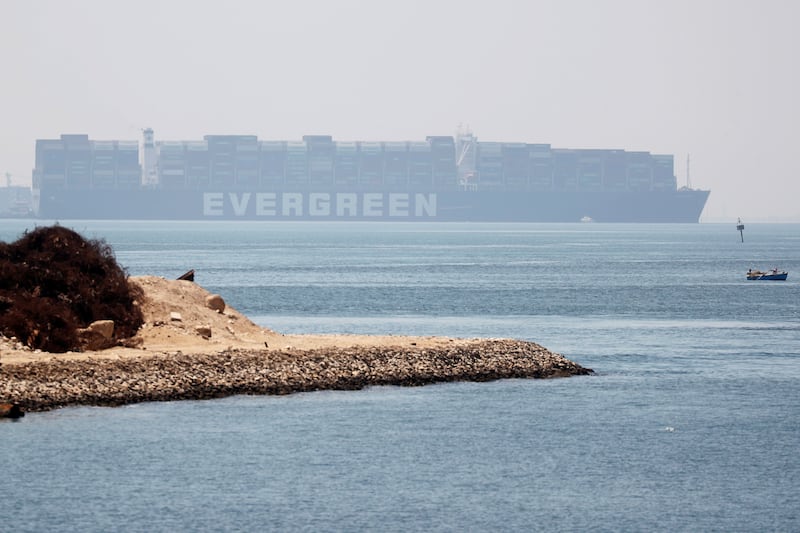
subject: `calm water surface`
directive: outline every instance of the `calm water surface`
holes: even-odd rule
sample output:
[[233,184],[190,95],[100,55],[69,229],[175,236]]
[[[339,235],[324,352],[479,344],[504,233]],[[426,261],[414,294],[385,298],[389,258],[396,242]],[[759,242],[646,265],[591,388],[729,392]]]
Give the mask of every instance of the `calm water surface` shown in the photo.
[[[199,283],[264,326],[287,333],[346,332],[518,338],[534,340],[596,370],[594,376],[547,381],[525,380],[434,385],[420,388],[377,387],[355,392],[320,392],[279,397],[238,397],[202,402],[149,403],[118,408],[69,408],[0,423],[0,459],[5,502],[0,508],[0,531],[352,530],[737,531],[800,531],[800,430],[797,423],[800,401],[800,225],[748,224],[743,244],[733,225],[647,225],[207,223],[87,222],[63,223],[88,236],[107,240],[131,275],[152,274],[173,278],[193,267]],[[788,282],[746,282],[747,267],[789,269]],[[15,240],[31,221],[0,221],[0,240]]]

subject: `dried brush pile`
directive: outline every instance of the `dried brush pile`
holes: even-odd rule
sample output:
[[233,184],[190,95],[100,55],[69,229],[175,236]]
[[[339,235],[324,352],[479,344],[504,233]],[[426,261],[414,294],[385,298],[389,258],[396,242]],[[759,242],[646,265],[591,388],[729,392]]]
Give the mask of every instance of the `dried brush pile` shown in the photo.
[[9,337],[14,336],[31,348],[56,353],[81,350],[77,330],[86,327],[95,320],[113,320],[115,324],[114,338],[121,339],[133,336],[143,322],[142,313],[133,303],[142,296],[129,285],[127,273],[117,263],[111,248],[104,240],[87,240],[73,230],[57,226],[39,227],[25,234],[13,243],[0,242],[0,333]]

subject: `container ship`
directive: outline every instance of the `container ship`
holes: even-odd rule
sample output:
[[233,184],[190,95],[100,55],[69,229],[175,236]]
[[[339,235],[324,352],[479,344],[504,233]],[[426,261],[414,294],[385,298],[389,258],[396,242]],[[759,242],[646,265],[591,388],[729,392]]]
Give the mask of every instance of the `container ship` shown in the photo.
[[153,129],[144,129],[142,142],[135,140],[91,140],[86,134],[64,134],[58,139],[36,140],[36,159],[32,177],[34,214],[42,219],[283,220],[542,222],[569,222],[698,223],[710,191],[677,186],[673,156],[618,149],[564,149],[545,144],[479,141],[470,131],[451,136],[427,136],[425,140],[396,142],[338,141],[327,135],[307,135],[296,141],[259,140],[255,135],[205,135],[201,141],[155,141]]

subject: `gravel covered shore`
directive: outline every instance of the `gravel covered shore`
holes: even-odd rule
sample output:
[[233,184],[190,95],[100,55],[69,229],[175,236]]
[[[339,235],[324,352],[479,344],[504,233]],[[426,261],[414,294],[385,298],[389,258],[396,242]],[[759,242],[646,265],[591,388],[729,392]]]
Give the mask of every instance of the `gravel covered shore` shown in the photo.
[[218,353],[198,355],[174,353],[144,355],[137,358],[69,360],[50,357],[41,361],[17,364],[6,364],[0,367],[0,401],[16,403],[26,411],[42,411],[72,405],[114,406],[149,401],[191,400],[217,398],[239,394],[283,394],[319,390],[354,390],[373,385],[414,386],[446,381],[485,381],[509,378],[549,378],[591,374],[592,370],[583,367],[532,342],[503,339],[477,339],[473,340],[455,340],[449,345],[437,348],[409,346],[368,346],[306,350],[226,350]]

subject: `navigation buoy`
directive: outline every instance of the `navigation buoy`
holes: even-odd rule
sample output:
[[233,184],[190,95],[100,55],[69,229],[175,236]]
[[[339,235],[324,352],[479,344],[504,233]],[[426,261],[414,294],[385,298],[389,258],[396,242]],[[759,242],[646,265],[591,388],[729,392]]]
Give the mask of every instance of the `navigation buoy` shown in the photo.
[[736,228],[740,233],[741,238],[741,242],[743,242],[743,234],[744,226],[742,223],[740,218],[737,219],[737,224]]

